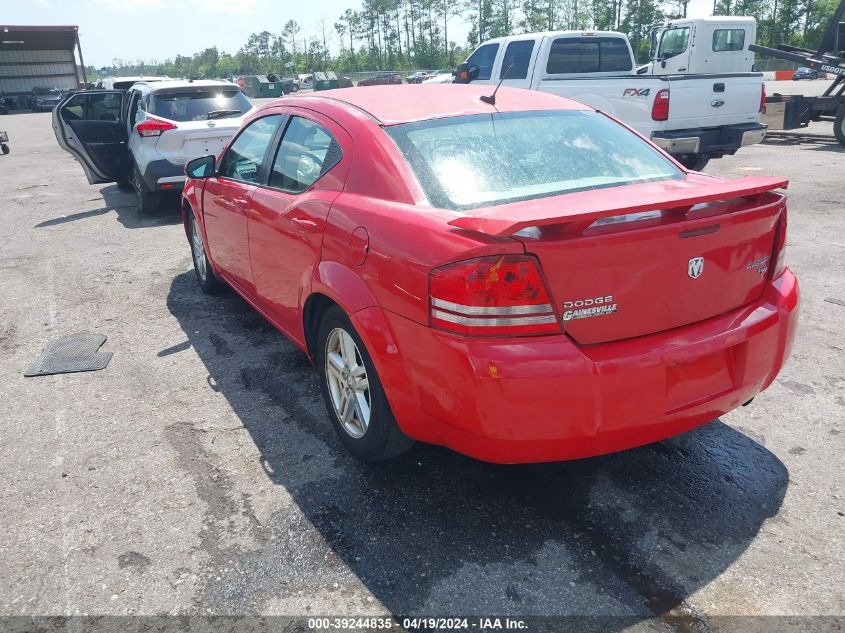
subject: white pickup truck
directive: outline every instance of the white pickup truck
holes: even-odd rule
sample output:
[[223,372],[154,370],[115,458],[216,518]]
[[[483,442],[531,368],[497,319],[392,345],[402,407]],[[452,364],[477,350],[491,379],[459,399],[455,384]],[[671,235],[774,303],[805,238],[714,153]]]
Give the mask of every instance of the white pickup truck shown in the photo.
[[655,62],[638,69],[626,34],[607,31],[586,32],[566,31],[525,34],[489,40],[479,45],[455,73],[455,83],[483,83],[498,84],[504,72],[503,85],[553,93],[588,104],[619,119],[671,154],[689,169],[701,170],[709,159],[733,154],[741,147],[763,141],[767,127],[758,121],[766,99],[762,74],[757,72],[713,72],[694,74],[687,71],[706,54],[710,60],[704,68],[720,68],[720,53],[730,53],[732,60],[755,40],[735,25],[714,23],[708,31],[697,36],[695,27],[689,24],[677,27],[670,23],[657,34]]

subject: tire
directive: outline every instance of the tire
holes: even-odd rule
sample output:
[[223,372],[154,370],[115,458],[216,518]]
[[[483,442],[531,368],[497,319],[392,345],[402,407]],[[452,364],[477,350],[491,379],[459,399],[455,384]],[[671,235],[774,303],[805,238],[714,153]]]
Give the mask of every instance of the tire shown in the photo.
[[2,154],[5,155],[9,154],[10,150],[8,145],[4,143],[0,145],[0,151],[2,151]]
[[845,146],[845,108],[840,108],[836,116],[834,123],[834,133],[836,138],[841,145]]
[[201,232],[198,230],[198,226],[193,211],[189,209],[187,214],[188,234],[195,274],[199,285],[203,292],[210,295],[215,295],[220,294],[226,290],[225,284],[217,277],[212,268],[208,259]]
[[[320,325],[315,353],[325,405],[333,426],[341,442],[354,457],[365,462],[375,462],[387,460],[409,450],[416,443],[401,431],[394,418],[372,360],[361,339],[345,313],[335,305],[326,312]],[[366,387],[349,388],[356,382],[360,385],[366,383]],[[343,421],[343,411],[348,411],[347,422]]]
[[158,210],[159,204],[159,198],[157,193],[148,189],[136,164],[132,173],[132,182],[136,195],[138,206],[138,210],[140,214],[147,215],[154,213]]
[[709,163],[710,157],[708,154],[700,154],[698,155],[689,155],[676,159],[685,167],[693,171],[701,171]]

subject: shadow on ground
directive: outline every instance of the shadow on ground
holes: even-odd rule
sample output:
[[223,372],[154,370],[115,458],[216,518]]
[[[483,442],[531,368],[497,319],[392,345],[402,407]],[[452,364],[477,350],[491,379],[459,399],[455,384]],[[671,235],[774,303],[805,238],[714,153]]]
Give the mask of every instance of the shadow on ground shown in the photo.
[[[244,552],[222,544],[227,533],[207,534],[204,545],[229,571],[208,584],[204,608],[230,614],[254,612],[273,597],[316,591],[350,570],[392,613],[626,616],[637,621],[654,617],[700,619],[684,599],[717,577],[749,546],[765,520],[778,512],[789,480],[785,466],[758,442],[718,421],[677,438],[611,456],[549,465],[497,466],[474,461],[438,447],[420,445],[404,456],[377,466],[364,466],[347,455],[336,441],[320,399],[317,378],[306,357],[233,293],[215,298],[200,294],[192,270],[174,278],[167,303],[188,339],[159,355],[193,348],[207,368],[209,386],[224,395],[258,447],[266,475],[289,492],[298,507],[277,512],[269,527],[259,529],[264,546]],[[221,524],[239,506],[223,498],[227,484],[211,483],[213,458],[204,459],[195,428],[188,424],[172,426],[172,439],[210,508],[209,525]],[[621,628],[631,622],[603,623],[601,629]],[[343,605],[343,594],[332,603]]]
[[108,214],[113,212],[121,224],[127,228],[143,228],[177,223],[181,222],[179,195],[168,193],[162,197],[160,207],[156,213],[145,215],[139,213],[136,198],[134,192],[121,190],[115,185],[107,185],[100,189],[104,202],[104,206],[100,208],[57,217],[37,224],[36,228],[55,226],[87,219]]

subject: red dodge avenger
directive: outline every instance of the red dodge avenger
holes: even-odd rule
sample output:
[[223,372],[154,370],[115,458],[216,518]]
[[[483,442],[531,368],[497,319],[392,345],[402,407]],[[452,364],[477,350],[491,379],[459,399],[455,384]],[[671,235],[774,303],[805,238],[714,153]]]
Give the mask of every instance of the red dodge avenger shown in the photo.
[[425,85],[343,89],[277,100],[254,112],[216,161],[211,155],[189,162],[182,210],[200,287],[211,294],[229,285],[316,362],[330,419],[343,443],[357,458],[372,461],[396,456],[416,440],[443,445],[485,461],[508,463],[572,459],[626,449],[682,433],[746,403],[771,384],[789,354],[797,324],[798,282],[785,263],[787,215],[782,180],[762,176],[733,180],[687,171],[649,142],[615,120],[587,106],[544,93],[501,88],[491,100],[489,86]]

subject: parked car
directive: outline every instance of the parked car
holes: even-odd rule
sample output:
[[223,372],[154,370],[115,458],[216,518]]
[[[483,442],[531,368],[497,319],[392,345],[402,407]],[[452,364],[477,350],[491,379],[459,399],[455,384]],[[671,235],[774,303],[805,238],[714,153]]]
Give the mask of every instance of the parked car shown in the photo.
[[8,102],[6,97],[0,97],[0,114],[8,114],[9,108],[10,110],[9,102],[12,100],[8,100]]
[[408,76],[406,79],[407,83],[414,84],[420,84],[425,80],[433,76],[433,74],[427,71],[416,71]]
[[290,92],[298,92],[300,89],[300,82],[298,77],[283,77],[282,80],[285,84],[290,86]]
[[[496,85],[506,72],[503,85],[547,92],[586,103],[613,115],[659,145],[688,168],[701,170],[710,159],[734,154],[741,147],[761,142],[768,128],[759,122],[761,112],[765,109],[765,89],[762,73],[719,71],[721,54],[733,56],[734,52],[712,50],[725,39],[717,32],[738,30],[721,28],[720,18],[698,18],[696,22],[708,23],[712,37],[695,40],[693,26],[687,25],[663,29],[656,45],[657,56],[664,61],[654,67],[637,69],[630,42],[624,33],[609,31],[566,31],[518,35],[490,40],[481,44],[457,70],[456,83],[483,83]],[[707,74],[669,73],[671,69],[705,65],[701,58],[710,59]],[[726,67],[735,68],[744,63],[747,51],[737,50],[738,58]],[[704,40],[707,45],[689,49]],[[716,28],[709,23],[717,19]],[[749,40],[742,40],[747,49]]]
[[800,67],[794,72],[792,79],[796,81],[804,79],[813,80],[818,79],[821,75],[818,70],[805,67]]
[[80,162],[90,183],[116,182],[135,191],[140,213],[150,213],[158,209],[161,194],[181,190],[185,182],[184,164],[194,157],[219,153],[253,108],[239,87],[229,82],[216,80],[191,81],[169,80],[150,83],[136,81],[129,90],[102,90],[76,93],[63,100],[54,112],[53,125],[59,145]]
[[34,87],[31,92],[29,98],[30,106],[33,112],[38,112],[51,110],[62,100],[62,92],[58,88],[42,87]]
[[388,459],[420,439],[492,462],[533,462],[584,457],[649,443],[689,430],[749,401],[773,381],[791,348],[797,322],[798,282],[785,263],[786,215],[783,180],[759,175],[731,181],[686,170],[654,145],[594,108],[549,94],[504,88],[430,85],[338,90],[269,104],[251,115],[222,154],[190,161],[183,197],[183,218],[200,288],[211,294],[231,286],[315,361],[328,414],[342,443],[360,460]]
[[127,90],[134,84],[140,82],[152,83],[154,82],[170,80],[171,78],[167,76],[125,76],[113,77],[109,76],[101,79],[95,84],[95,89],[116,90]]
[[424,80],[422,83],[427,84],[434,84],[453,83],[455,78],[453,73],[438,72],[438,73]]
[[4,131],[0,131],[0,152],[4,155],[9,154],[10,150],[8,144],[9,140],[7,132]]
[[382,85],[401,84],[402,82],[401,76],[397,73],[378,73],[358,82],[358,86],[369,86]]

